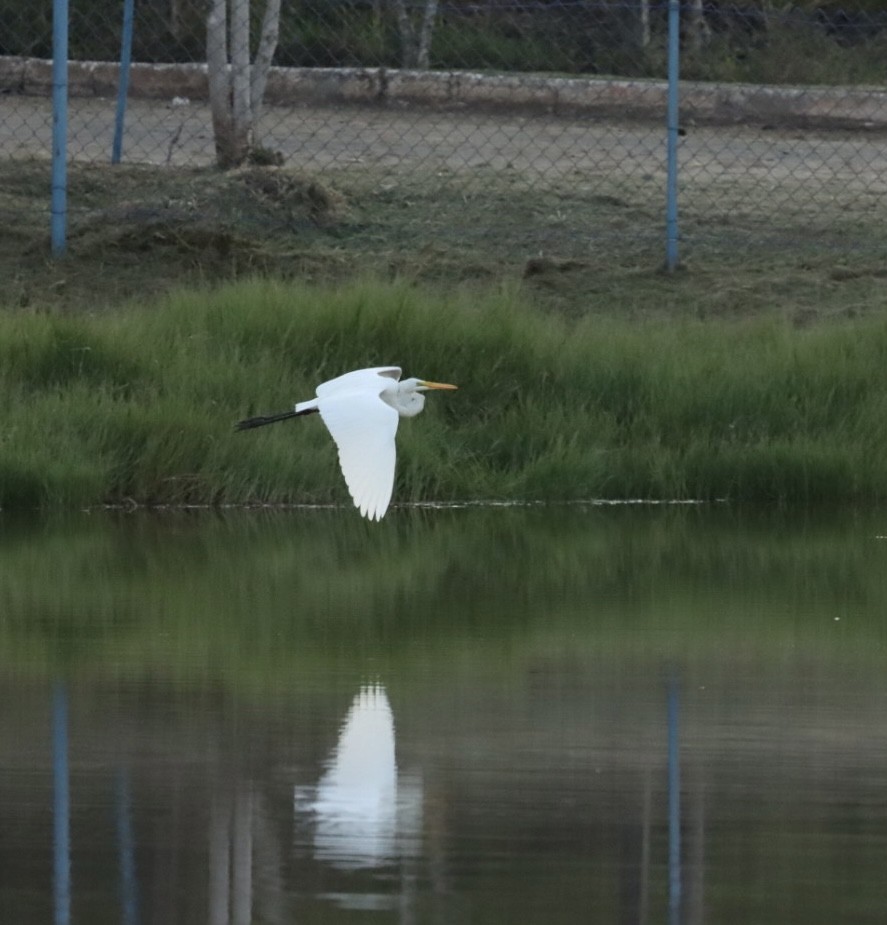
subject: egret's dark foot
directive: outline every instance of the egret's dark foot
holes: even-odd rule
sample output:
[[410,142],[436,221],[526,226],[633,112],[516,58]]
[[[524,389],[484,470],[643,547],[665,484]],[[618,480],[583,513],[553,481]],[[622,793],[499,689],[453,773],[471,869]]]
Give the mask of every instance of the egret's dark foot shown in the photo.
[[241,431],[255,428],[299,416],[312,413],[316,413],[318,409],[309,409],[298,412],[294,410],[268,416],[259,416],[239,421],[234,426],[235,430]]

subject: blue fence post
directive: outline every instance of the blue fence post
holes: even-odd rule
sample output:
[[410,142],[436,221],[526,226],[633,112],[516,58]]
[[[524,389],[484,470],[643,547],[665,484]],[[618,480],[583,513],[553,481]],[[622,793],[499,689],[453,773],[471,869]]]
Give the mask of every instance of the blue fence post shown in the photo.
[[51,249],[53,257],[62,257],[66,249],[67,203],[67,114],[68,96],[68,0],[53,0],[53,87],[52,92],[53,110],[52,146],[51,233]]
[[670,272],[675,270],[679,263],[678,190],[678,169],[677,154],[679,131],[679,88],[680,66],[680,0],[668,0],[668,62],[667,69],[668,81],[667,104],[667,181],[666,204],[666,269]]
[[126,106],[127,102],[130,73],[134,14],[134,0],[124,0],[120,67],[119,71],[118,92],[111,162],[113,164],[119,164],[122,156],[122,146]]

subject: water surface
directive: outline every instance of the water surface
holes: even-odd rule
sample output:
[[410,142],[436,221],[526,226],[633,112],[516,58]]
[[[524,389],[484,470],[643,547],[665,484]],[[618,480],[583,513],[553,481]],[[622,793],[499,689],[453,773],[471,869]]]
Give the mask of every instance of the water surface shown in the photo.
[[203,923],[381,922],[828,923],[883,922],[887,911],[887,630],[887,512],[786,513],[725,508],[585,508],[396,511],[374,526],[345,511],[95,514],[49,519],[0,517],[0,921],[7,925],[42,922]]

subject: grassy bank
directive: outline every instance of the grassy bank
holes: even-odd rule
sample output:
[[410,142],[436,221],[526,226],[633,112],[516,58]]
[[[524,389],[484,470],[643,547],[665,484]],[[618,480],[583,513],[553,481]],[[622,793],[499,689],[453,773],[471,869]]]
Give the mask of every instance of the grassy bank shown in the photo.
[[362,366],[400,362],[408,373],[460,384],[460,392],[433,396],[423,417],[402,424],[396,500],[627,498],[724,498],[769,501],[857,500],[887,498],[887,321],[879,317],[800,328],[774,318],[743,322],[631,321],[601,315],[576,321],[527,309],[513,292],[439,294],[403,284],[360,281],[336,288],[249,281],[215,291],[178,293],[154,305],[105,314],[58,315],[0,314],[0,386],[5,397],[0,419],[0,507],[44,507],[124,503],[347,502],[330,439],[318,419],[296,421],[252,434],[233,433],[232,422],[250,414],[284,409],[323,379]]

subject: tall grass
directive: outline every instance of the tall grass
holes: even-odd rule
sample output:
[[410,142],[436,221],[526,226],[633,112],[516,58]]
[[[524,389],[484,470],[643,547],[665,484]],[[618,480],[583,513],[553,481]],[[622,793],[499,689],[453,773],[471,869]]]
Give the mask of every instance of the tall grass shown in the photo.
[[887,321],[874,319],[797,329],[779,321],[638,323],[597,317],[575,322],[529,310],[512,292],[442,294],[407,285],[362,280],[340,288],[248,281],[212,292],[180,292],[155,305],[90,316],[0,314],[0,506],[69,506],[102,503],[347,502],[332,443],[318,418],[307,418],[251,433],[233,433],[232,422],[251,414],[285,409],[324,379],[361,366],[397,363],[411,374],[458,383],[460,392],[430,396],[424,416],[400,425],[397,500],[625,498],[726,498],[775,501],[855,500],[887,497]]

